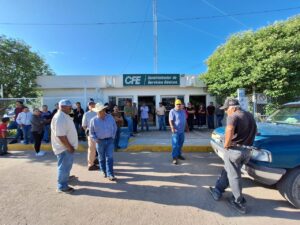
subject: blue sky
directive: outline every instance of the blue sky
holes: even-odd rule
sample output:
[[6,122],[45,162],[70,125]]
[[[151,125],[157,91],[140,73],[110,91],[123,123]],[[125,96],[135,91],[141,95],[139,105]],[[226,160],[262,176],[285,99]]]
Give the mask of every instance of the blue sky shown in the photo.
[[[99,75],[133,73],[153,73],[153,24],[149,23],[93,25],[99,23],[139,21],[152,20],[152,0],[23,0],[0,0],[0,34],[23,40],[44,58],[57,75]],[[158,22],[158,73],[173,73],[198,74],[207,71],[205,61],[219,45],[223,44],[230,35],[245,30],[255,30],[279,20],[283,20],[300,13],[300,1],[290,0],[254,0],[248,1],[232,0],[157,0],[157,8],[158,20],[170,20],[170,22]],[[270,10],[285,9],[288,8],[297,8],[290,10],[285,10],[276,12],[237,16],[236,14]],[[175,18],[194,18],[196,17],[211,17],[207,19],[176,21]],[[210,18],[214,16],[221,16],[226,14],[235,15],[226,17]]]

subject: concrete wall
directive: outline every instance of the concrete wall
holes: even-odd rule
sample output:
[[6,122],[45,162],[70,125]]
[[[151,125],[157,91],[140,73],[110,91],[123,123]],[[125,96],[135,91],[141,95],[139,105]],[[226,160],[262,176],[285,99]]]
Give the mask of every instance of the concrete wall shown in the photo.
[[74,103],[78,101],[81,102],[84,109],[89,98],[92,97],[97,101],[108,102],[109,96],[121,97],[124,96],[133,97],[133,100],[137,102],[139,96],[155,96],[157,106],[160,101],[162,96],[184,96],[184,100],[187,104],[190,95],[205,95],[207,103],[216,99],[205,92],[206,87],[202,81],[200,81],[198,75],[181,75],[180,80],[180,86],[151,86],[123,87],[123,76],[119,75],[114,76],[44,76],[38,77],[37,82],[43,92],[43,103],[48,105],[51,110],[54,106],[54,104],[63,98],[68,98]]

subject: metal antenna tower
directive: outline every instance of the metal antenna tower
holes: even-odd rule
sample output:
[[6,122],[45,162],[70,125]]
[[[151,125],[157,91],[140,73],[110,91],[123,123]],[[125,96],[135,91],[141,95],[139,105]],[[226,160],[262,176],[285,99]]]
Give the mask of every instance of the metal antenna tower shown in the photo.
[[157,74],[158,72],[158,42],[157,25],[157,0],[153,0],[153,30],[154,46],[154,73]]

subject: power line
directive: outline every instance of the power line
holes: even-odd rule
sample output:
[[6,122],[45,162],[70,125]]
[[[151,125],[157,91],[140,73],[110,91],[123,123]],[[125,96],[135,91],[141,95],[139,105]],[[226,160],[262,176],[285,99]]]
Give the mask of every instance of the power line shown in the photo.
[[[225,16],[228,14],[222,10],[211,3],[205,0],[203,0],[201,1],[210,7],[216,10],[222,14],[224,16]],[[237,19],[233,16],[229,16],[230,18],[239,24],[247,28],[248,29],[250,28],[244,23]]]
[[198,28],[186,23],[183,23],[185,22],[175,20],[162,14],[159,14],[159,15],[168,19],[169,20],[173,21],[173,22],[184,26],[194,30],[200,32],[216,39],[220,40],[222,39],[221,37],[214,34]]
[[[11,26],[94,26],[115,25],[127,25],[134,24],[149,23],[153,24],[153,20],[136,20],[134,21],[127,21],[105,22],[98,22],[88,23],[90,22],[82,23],[33,23],[27,22],[29,23],[7,22],[0,22],[0,25]],[[158,23],[162,23],[178,21],[187,21],[208,20],[222,18],[238,16],[256,15],[280,12],[293,10],[300,9],[300,6],[295,7],[285,8],[269,10],[255,11],[244,12],[228,14],[218,15],[205,16],[199,17],[179,18],[169,19],[163,19],[157,20]]]

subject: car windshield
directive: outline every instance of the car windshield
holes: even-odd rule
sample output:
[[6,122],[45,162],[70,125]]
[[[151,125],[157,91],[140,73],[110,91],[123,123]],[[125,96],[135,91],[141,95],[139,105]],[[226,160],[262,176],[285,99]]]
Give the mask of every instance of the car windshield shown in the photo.
[[300,106],[285,106],[277,111],[266,120],[269,122],[280,123],[296,125],[300,125]]

